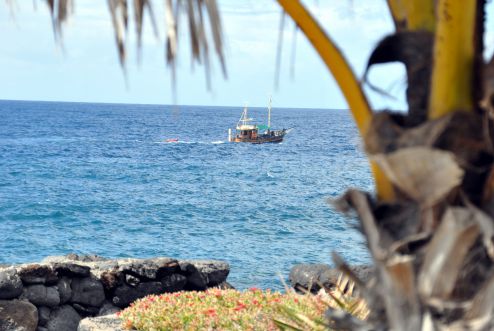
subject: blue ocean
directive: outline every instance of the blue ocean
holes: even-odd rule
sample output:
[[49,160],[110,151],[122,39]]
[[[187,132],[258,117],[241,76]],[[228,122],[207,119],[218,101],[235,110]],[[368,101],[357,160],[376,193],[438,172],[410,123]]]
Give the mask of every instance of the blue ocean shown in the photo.
[[[351,115],[345,110],[272,108],[272,128],[294,128],[281,144],[253,144],[227,143],[227,129],[235,126],[242,112],[242,107],[213,107],[11,101],[0,101],[0,263],[36,262],[48,255],[79,254],[96,254],[108,257],[148,257],[201,258],[227,260],[231,266],[229,282],[239,289],[251,287],[282,289],[291,267],[297,263],[331,263],[330,253],[335,250],[351,263],[358,264],[368,261],[362,237],[354,228],[355,222],[333,210],[326,199],[341,195],[349,186],[372,191],[372,180]],[[249,114],[263,124],[268,116],[266,108],[251,108]],[[179,142],[166,142],[177,137]]]

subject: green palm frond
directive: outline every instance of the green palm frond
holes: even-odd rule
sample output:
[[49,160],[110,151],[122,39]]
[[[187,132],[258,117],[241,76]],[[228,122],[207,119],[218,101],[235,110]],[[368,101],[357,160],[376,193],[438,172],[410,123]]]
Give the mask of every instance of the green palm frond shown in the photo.
[[[369,310],[364,300],[357,293],[354,282],[344,275],[340,273],[333,289],[325,290],[323,289],[316,295],[330,311],[338,311],[345,315],[350,316],[356,321],[363,321],[368,316]],[[276,319],[275,324],[282,330],[327,330],[328,326],[328,322],[324,320],[312,318],[303,312],[287,306],[279,306],[280,314],[285,318],[284,320]],[[312,296],[312,293],[306,293],[305,296]]]

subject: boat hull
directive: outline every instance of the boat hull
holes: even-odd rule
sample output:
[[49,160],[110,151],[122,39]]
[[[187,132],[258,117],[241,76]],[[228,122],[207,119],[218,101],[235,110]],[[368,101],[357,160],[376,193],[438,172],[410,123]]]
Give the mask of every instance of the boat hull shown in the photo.
[[255,139],[243,138],[239,137],[235,137],[233,141],[234,142],[241,143],[239,142],[256,144],[269,143],[279,143],[283,141],[284,136],[279,136],[277,137],[269,137],[263,138],[265,137],[259,137]]

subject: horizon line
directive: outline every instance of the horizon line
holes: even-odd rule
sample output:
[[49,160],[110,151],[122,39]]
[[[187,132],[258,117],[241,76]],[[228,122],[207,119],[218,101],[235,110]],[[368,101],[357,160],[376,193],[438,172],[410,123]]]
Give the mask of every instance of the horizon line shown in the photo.
[[[209,105],[187,104],[172,104],[150,103],[129,103],[107,102],[79,101],[43,100],[12,99],[1,99],[0,97],[0,102],[5,101],[30,102],[35,102],[58,103],[76,103],[99,104],[109,104],[132,105],[147,105],[152,106],[183,107],[191,106],[194,107],[211,107],[234,108],[243,108],[244,106],[217,105]],[[278,106],[272,108],[295,109],[304,109],[311,110],[315,109],[319,110],[336,110],[349,111],[349,108],[325,108],[317,107],[319,108],[299,107],[294,107]],[[264,108],[268,106],[248,106],[248,108]]]

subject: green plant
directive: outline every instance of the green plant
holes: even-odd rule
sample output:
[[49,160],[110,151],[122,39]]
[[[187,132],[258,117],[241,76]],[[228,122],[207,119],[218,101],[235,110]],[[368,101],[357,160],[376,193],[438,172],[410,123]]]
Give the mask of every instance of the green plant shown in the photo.
[[278,292],[264,291],[257,289],[251,289],[243,292],[231,290],[210,289],[204,292],[181,292],[150,296],[136,301],[128,308],[121,312],[120,317],[125,327],[140,330],[275,330],[276,326],[272,318],[282,319],[285,317],[280,314],[280,307],[287,309],[299,311],[309,318],[316,321],[322,321],[326,305],[320,296],[300,295],[293,293],[282,294]]

